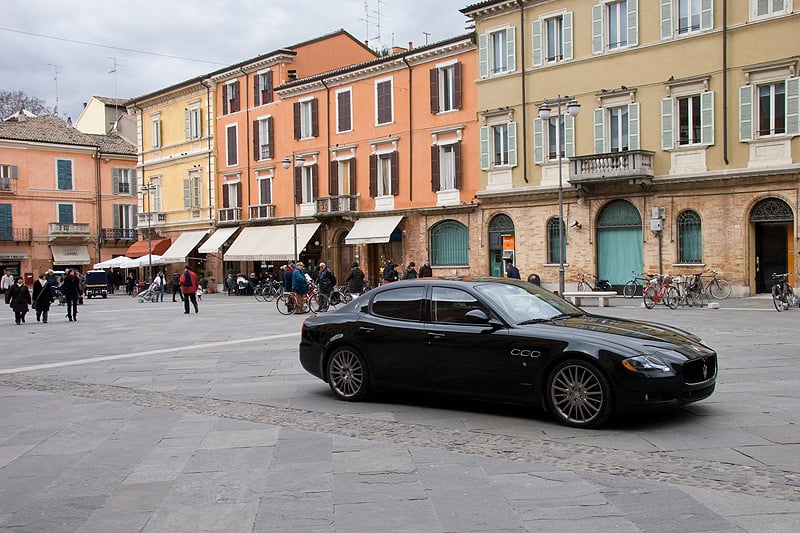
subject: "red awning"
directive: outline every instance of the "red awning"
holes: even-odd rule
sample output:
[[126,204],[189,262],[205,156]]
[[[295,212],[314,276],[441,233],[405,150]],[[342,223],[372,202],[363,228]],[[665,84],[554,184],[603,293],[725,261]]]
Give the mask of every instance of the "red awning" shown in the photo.
[[[125,256],[132,258],[136,258],[144,256],[148,254],[149,240],[141,240],[132,244],[127,250]],[[162,255],[171,246],[171,240],[169,237],[164,239],[153,239],[151,245],[153,255]]]

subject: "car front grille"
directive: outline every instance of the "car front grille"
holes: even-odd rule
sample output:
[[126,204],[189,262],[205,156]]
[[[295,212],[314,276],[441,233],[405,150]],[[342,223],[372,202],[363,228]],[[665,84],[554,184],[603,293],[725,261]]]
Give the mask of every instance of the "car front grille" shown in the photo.
[[686,362],[683,366],[683,378],[685,383],[692,384],[701,383],[715,377],[717,372],[717,366],[716,355],[694,360]]

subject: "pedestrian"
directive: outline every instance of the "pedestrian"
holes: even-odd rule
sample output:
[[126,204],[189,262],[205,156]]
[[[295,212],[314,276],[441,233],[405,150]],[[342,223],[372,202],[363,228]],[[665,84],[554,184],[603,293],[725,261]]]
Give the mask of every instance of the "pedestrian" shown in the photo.
[[13,286],[15,284],[14,277],[8,269],[4,269],[4,273],[0,281],[0,293],[4,294],[5,303],[8,304],[10,303],[9,291]]
[[204,276],[200,276],[198,283],[198,287],[197,296],[198,300],[202,300],[202,295],[206,293],[208,289],[208,281]]
[[334,273],[327,266],[325,262],[320,262],[317,280],[320,297],[321,295],[320,302],[323,312],[328,309],[333,291],[337,283],[337,280]]
[[292,291],[296,294],[297,304],[294,311],[296,313],[300,313],[304,312],[305,301],[305,297],[308,292],[308,281],[304,269],[305,265],[302,261],[298,261],[296,264],[292,274]]
[[228,274],[225,284],[227,289],[227,292],[229,296],[233,294],[235,294],[236,288],[236,282],[233,276],[233,274]]
[[196,295],[199,286],[199,281],[197,276],[191,269],[189,265],[186,265],[183,274],[180,278],[180,285],[183,296],[184,308],[184,314],[189,314],[189,308],[190,300],[194,308],[196,314],[199,311]]
[[397,281],[400,278],[396,270],[397,265],[391,261],[388,261],[384,269],[383,275],[383,279],[384,283],[389,283]]
[[153,296],[151,301],[154,303],[161,301],[163,304],[163,299],[165,287],[165,280],[164,276],[162,272],[157,272],[154,278],[151,286],[153,291]]
[[419,274],[418,274],[420,278],[427,277],[432,277],[432,270],[429,264],[429,260],[425,260],[423,265],[419,270]]
[[16,280],[16,282],[6,292],[10,294],[9,303],[15,314],[15,321],[17,325],[25,322],[25,317],[32,301],[30,291],[20,275]]
[[283,281],[283,288],[284,292],[292,292],[292,282],[294,269],[296,265],[292,262],[284,268]]
[[115,276],[114,272],[109,268],[106,273],[107,289],[108,294],[113,295],[115,290]]
[[172,301],[176,303],[176,295],[179,295],[183,302],[183,296],[180,290],[180,273],[174,272],[172,275]]
[[70,322],[77,322],[77,307],[80,296],[80,279],[74,269],[70,268],[66,270],[65,276],[59,288],[60,292],[63,294],[67,308],[67,316]]
[[506,277],[512,279],[521,279],[519,269],[510,261],[506,261]]
[[135,280],[132,274],[128,274],[126,281],[126,294],[128,295],[132,295],[135,284]]
[[409,263],[404,272],[402,279],[416,279],[418,276],[417,272],[415,268],[415,263],[413,261]]
[[345,281],[349,294],[353,295],[357,295],[363,292],[365,275],[359,267],[359,263],[355,260],[352,264],[352,268]]
[[36,320],[44,323],[48,323],[48,318],[50,307],[55,298],[55,288],[53,284],[47,281],[46,277],[43,273],[34,284],[33,297],[33,307],[36,312]]

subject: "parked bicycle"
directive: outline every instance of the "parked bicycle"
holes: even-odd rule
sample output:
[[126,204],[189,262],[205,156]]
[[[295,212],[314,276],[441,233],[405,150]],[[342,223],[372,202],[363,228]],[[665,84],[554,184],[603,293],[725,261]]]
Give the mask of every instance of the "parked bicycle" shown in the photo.
[[627,282],[623,287],[623,296],[628,299],[633,298],[636,294],[642,294],[644,286],[644,282],[647,281],[643,273],[637,276],[635,271],[632,271],[632,279]]
[[702,293],[708,294],[717,299],[724,299],[730,296],[732,289],[730,282],[722,278],[718,277],[718,272],[712,269],[705,271],[709,273],[713,276],[703,287]]
[[680,298],[677,288],[671,284],[673,279],[669,276],[664,276],[658,275],[651,278],[643,293],[643,301],[647,309],[653,309],[657,303],[662,303],[671,309],[676,309],[678,305]]
[[[608,280],[600,279],[596,276],[589,274],[581,273],[577,288],[578,291],[614,291],[613,287]],[[587,276],[595,279],[596,285],[592,285],[588,279],[587,281]]]
[[677,284],[680,296],[680,302],[691,307],[696,306],[701,306],[705,305],[706,297],[702,283],[700,273],[684,274],[677,277],[681,280]]
[[258,301],[272,302],[281,292],[282,288],[281,283],[276,280],[269,280],[263,282],[254,288],[253,292],[254,298]]
[[795,298],[792,286],[788,283],[789,273],[781,274],[772,273],[772,278],[777,281],[771,290],[774,305],[777,311],[780,312],[797,304],[797,299]]

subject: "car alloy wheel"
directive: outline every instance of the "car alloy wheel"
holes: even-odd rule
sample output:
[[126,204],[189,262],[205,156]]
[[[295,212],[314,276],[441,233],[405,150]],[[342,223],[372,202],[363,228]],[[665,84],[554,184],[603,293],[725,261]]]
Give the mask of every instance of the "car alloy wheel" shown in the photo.
[[330,388],[339,399],[350,401],[357,401],[365,398],[369,390],[369,375],[363,357],[355,351],[349,348],[338,348],[331,356],[328,362],[328,369],[327,376]]
[[581,428],[594,427],[606,421],[611,413],[611,388],[607,379],[594,365],[578,359],[573,359],[561,363],[552,372],[549,378],[547,387],[548,405],[559,421],[566,425]]

